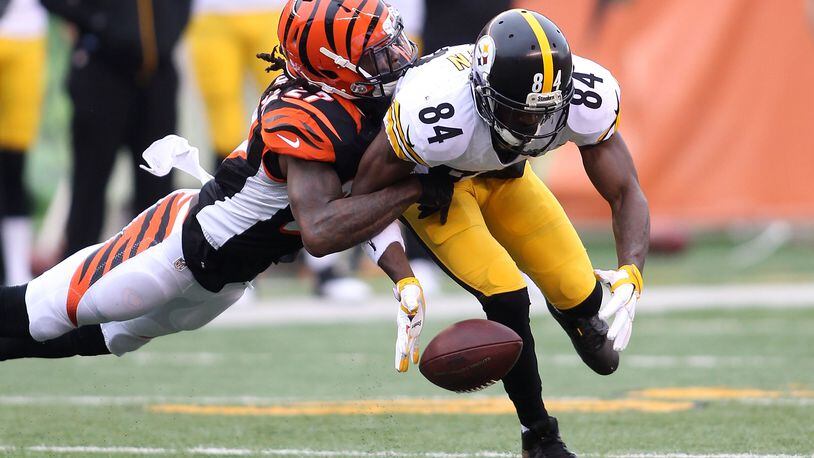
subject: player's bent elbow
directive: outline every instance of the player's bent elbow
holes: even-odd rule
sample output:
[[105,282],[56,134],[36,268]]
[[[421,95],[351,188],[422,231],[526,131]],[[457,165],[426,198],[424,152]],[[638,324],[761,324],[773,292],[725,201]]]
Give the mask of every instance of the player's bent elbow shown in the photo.
[[317,232],[307,231],[303,231],[301,234],[304,248],[314,257],[320,258],[339,251],[341,251],[345,248],[337,246],[336,242],[330,240],[326,237],[322,236]]
[[632,194],[634,199],[638,202],[638,206],[640,206],[649,216],[649,204],[647,198],[644,193],[640,186],[639,186],[637,181],[636,186]]
[[327,248],[327,244],[323,243],[319,237],[312,235],[308,235],[304,232],[301,233],[304,248],[310,254],[315,257],[320,258],[330,254]]
[[316,257],[321,257],[350,248],[353,244],[349,242],[348,237],[338,235],[342,231],[337,232],[337,221],[331,218],[324,219],[315,219],[301,224],[301,235],[304,247],[311,254]]
[[637,180],[630,180],[632,181],[610,196],[606,196],[606,200],[614,211],[618,210],[624,206],[629,206],[631,205],[642,208],[649,212],[649,205],[646,197]]
[[321,258],[332,253],[327,250],[315,248],[313,245],[306,245],[304,246],[307,252],[316,258]]

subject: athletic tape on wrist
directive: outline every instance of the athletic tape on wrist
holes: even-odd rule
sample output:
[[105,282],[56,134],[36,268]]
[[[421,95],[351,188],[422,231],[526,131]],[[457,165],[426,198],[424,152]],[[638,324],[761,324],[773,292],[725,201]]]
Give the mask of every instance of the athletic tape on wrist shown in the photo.
[[363,248],[368,257],[374,261],[378,265],[379,260],[388,247],[394,243],[400,244],[403,250],[405,245],[402,237],[400,228],[397,222],[394,221],[378,234],[367,242],[363,244]]

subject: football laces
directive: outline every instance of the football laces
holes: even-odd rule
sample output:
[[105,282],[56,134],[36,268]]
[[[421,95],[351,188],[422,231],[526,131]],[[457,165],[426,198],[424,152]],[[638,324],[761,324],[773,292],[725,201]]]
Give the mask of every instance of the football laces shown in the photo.
[[496,383],[498,381],[493,379],[494,380],[489,380],[482,384],[478,386],[467,389],[461,390],[455,390],[456,393],[460,393],[462,394],[467,393],[471,393],[479,391],[484,389]]

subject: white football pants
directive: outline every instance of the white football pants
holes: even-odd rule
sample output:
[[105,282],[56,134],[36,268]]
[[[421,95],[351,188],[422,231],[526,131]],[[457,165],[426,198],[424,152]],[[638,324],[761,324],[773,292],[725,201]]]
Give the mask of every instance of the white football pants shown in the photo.
[[181,331],[198,329],[212,320],[239,299],[247,286],[246,282],[229,284],[216,294],[198,284],[184,262],[181,241],[181,229],[192,199],[198,190],[180,190],[169,195],[141,214],[118,234],[105,242],[79,251],[28,284],[26,302],[32,338],[41,341],[55,338],[83,325],[101,324],[106,344],[111,353],[119,355],[138,349],[153,338]]

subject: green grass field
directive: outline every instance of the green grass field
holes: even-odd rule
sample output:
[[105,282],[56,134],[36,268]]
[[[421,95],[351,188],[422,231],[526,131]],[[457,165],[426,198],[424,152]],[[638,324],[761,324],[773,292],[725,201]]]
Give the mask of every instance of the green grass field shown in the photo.
[[[304,456],[514,456],[519,448],[517,419],[507,410],[500,385],[474,395],[457,395],[440,390],[424,380],[416,370],[400,376],[392,370],[392,325],[388,322],[359,325],[310,325],[207,329],[157,340],[138,352],[125,357],[77,358],[58,361],[16,361],[2,363],[0,385],[0,451],[15,455],[112,455],[179,454]],[[551,411],[560,418],[563,437],[572,449],[585,455],[669,454],[814,454],[814,309],[776,310],[745,309],[738,311],[706,311],[640,314],[631,346],[625,353],[621,369],[611,377],[599,377],[582,366],[562,331],[547,317],[534,319],[546,397]],[[431,320],[425,336],[432,336],[450,320]],[[405,414],[404,406],[430,409],[433,414]],[[472,405],[487,406],[477,414],[465,412]],[[347,414],[331,413],[339,407]]]
[[[261,326],[233,328],[215,327],[160,339],[126,357],[75,358],[57,361],[16,361],[0,363],[0,456],[193,456],[412,457],[519,456],[519,425],[499,385],[473,395],[450,394],[430,384],[414,369],[400,376],[393,369],[393,322],[357,324]],[[559,418],[564,440],[580,455],[691,458],[732,456],[814,456],[814,308],[772,310],[744,305],[744,309],[640,313],[620,370],[611,377],[599,377],[583,366],[563,332],[548,316],[533,318],[548,410]],[[674,256],[649,256],[646,275],[648,285],[790,282],[810,282],[814,271],[812,237],[796,237],[752,263],[743,263],[734,254],[745,239],[718,233],[699,236],[689,250]],[[65,39],[50,40],[48,109],[25,177],[36,197],[37,216],[43,214],[61,178],[69,172],[68,135],[70,104],[64,93],[63,73],[68,60]],[[260,296],[282,306],[310,291],[310,281],[280,275],[279,270],[257,284]],[[609,233],[584,234],[593,263],[600,268],[616,265]],[[187,106],[183,111],[180,131],[205,150],[207,137]],[[453,321],[433,318],[431,308],[424,341]],[[380,277],[370,279],[375,291],[388,291],[390,281]],[[457,286],[447,281],[443,291],[461,293]]]

